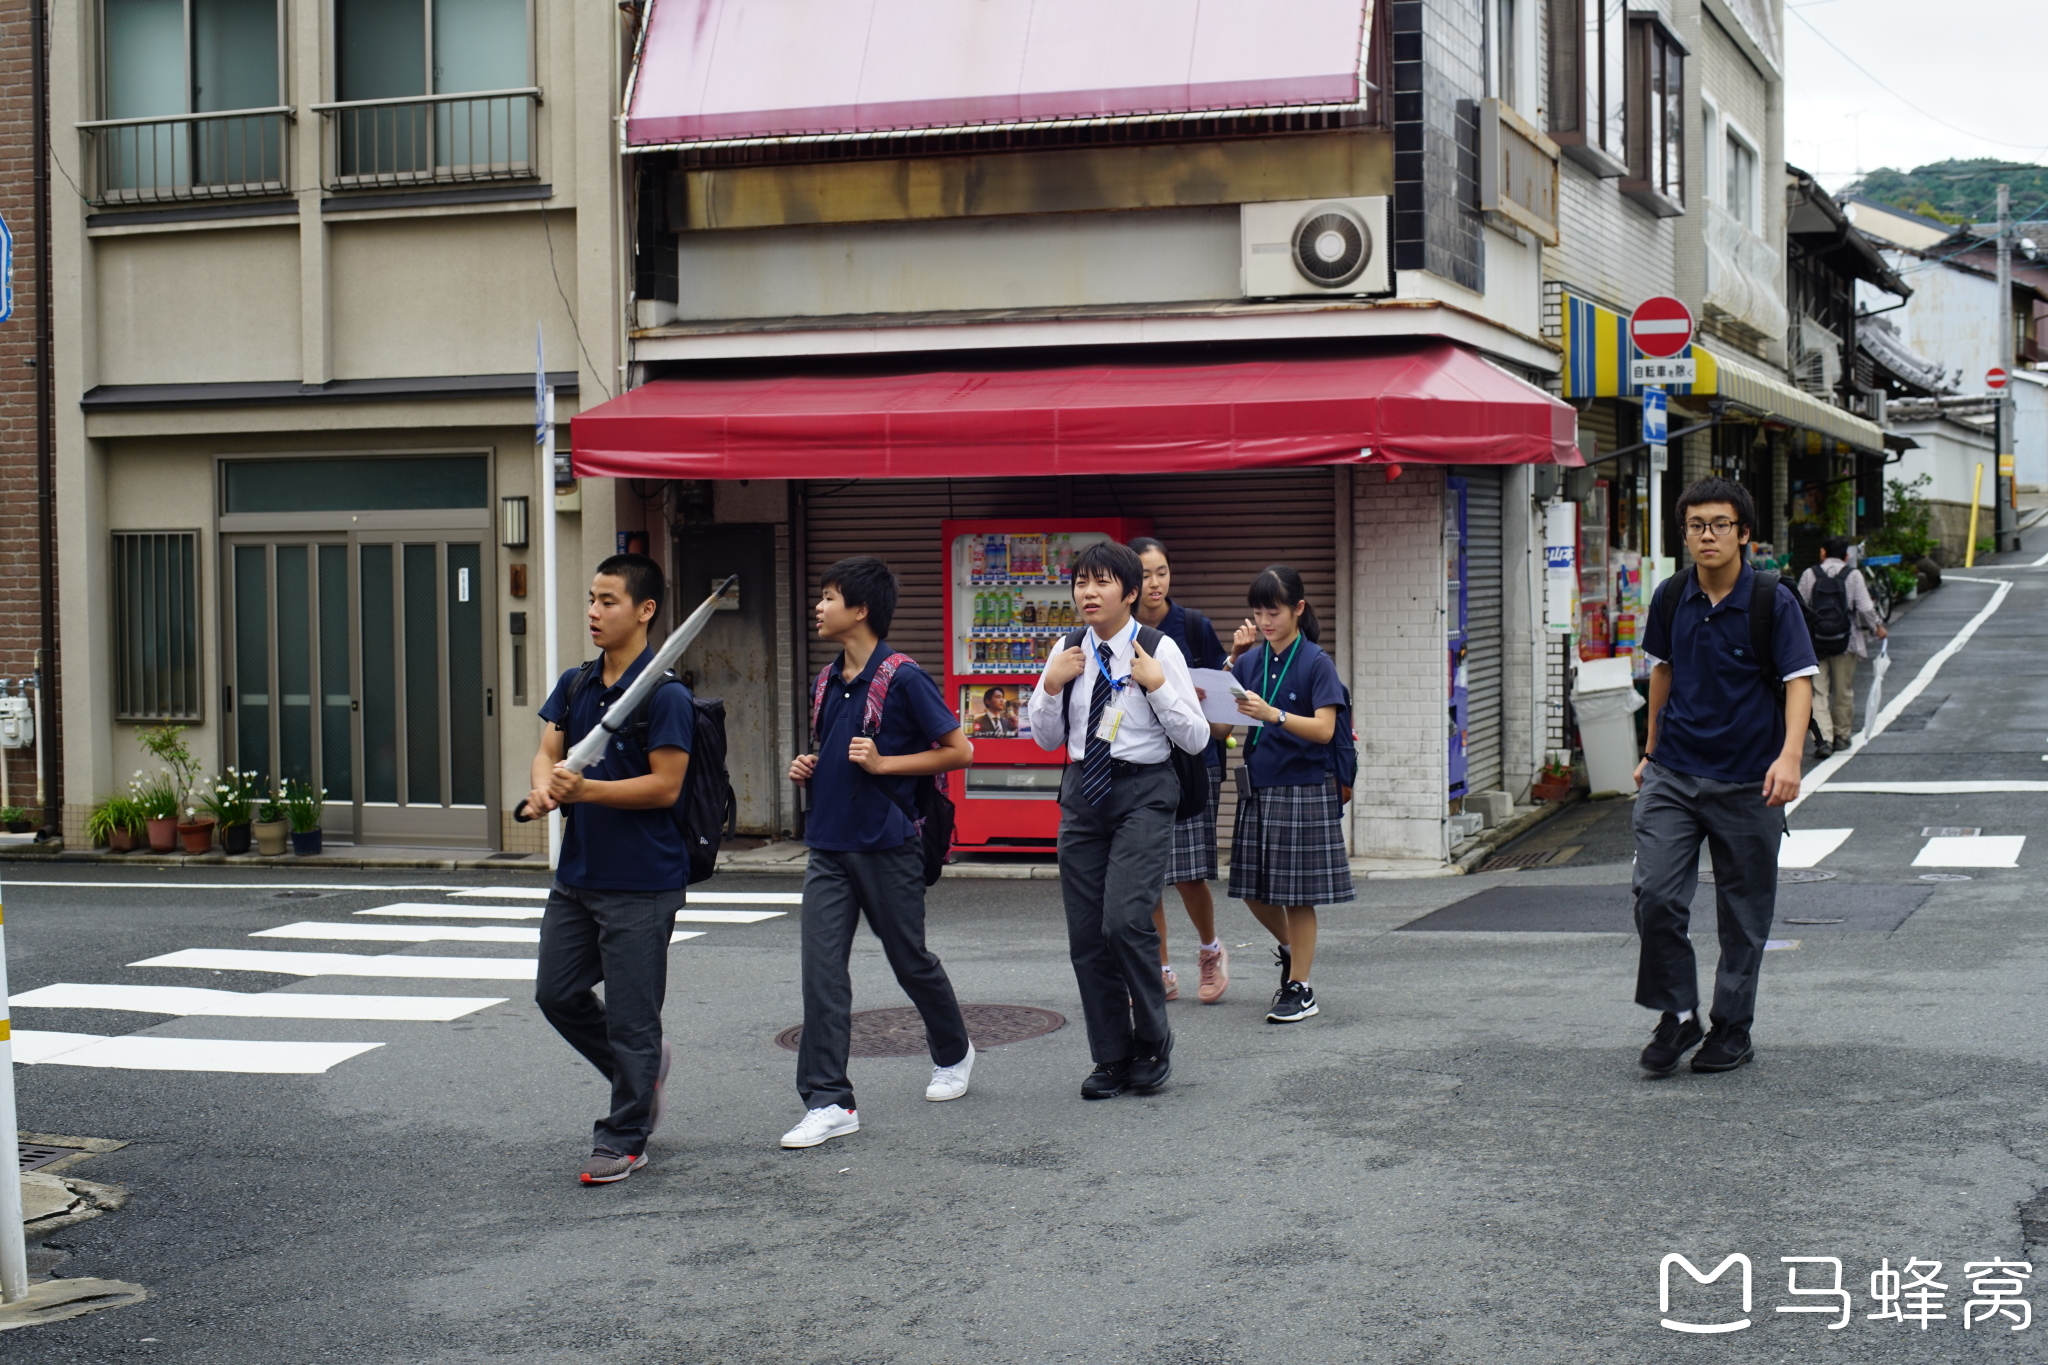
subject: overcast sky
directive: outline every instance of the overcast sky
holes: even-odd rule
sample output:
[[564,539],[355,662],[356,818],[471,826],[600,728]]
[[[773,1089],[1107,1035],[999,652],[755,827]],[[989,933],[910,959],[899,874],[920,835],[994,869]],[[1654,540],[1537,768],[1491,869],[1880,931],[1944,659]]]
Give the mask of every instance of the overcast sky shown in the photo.
[[1989,157],[2048,165],[2048,109],[2044,109],[2041,63],[2048,50],[2048,0],[1787,0],[1787,158],[1834,189],[1855,178],[1856,172],[1886,166],[1907,169],[1952,157]]

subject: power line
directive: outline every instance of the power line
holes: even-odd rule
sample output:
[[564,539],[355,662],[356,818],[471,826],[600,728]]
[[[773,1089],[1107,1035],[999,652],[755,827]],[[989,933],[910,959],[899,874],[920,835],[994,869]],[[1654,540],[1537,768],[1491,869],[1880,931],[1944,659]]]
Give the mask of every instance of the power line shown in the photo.
[[1949,122],[1915,103],[1877,77],[1836,44],[1796,7],[1788,7],[1788,11],[1804,24],[1826,45],[1877,86],[1920,115],[1944,127],[1983,142],[2033,151],[2048,150],[2048,144],[2026,144],[1988,137]]

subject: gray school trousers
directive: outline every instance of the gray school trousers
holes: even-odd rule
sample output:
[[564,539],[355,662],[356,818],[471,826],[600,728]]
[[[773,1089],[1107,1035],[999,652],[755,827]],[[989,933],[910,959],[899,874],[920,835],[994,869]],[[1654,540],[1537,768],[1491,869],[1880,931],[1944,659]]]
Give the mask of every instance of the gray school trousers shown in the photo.
[[1710,1022],[1747,1034],[1753,1022],[1759,972],[1774,914],[1780,842],[1787,825],[1783,808],[1765,805],[1761,782],[1728,783],[1674,772],[1649,761],[1632,816],[1636,856],[1633,883],[1640,952],[1635,1002],[1649,1009],[1672,1013],[1699,1008],[1697,966],[1689,932],[1691,904],[1698,890],[1699,848],[1704,839],[1712,859],[1720,952]]
[[1081,797],[1080,764],[1069,764],[1062,784],[1058,860],[1072,960],[1094,1063],[1126,1061],[1134,1054],[1134,1037],[1159,1042],[1169,1037],[1164,986],[1158,960],[1158,934],[1151,914],[1163,891],[1180,788],[1170,762],[1139,766],[1120,762],[1113,766],[1111,789],[1098,807]]

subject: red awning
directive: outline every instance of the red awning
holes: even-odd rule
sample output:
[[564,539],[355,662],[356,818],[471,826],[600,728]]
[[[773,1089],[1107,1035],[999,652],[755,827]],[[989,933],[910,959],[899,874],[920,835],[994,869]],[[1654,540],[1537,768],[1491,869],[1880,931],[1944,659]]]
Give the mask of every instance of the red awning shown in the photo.
[[573,466],[579,475],[678,479],[962,477],[979,473],[1036,476],[1220,471],[1328,464],[1579,464],[1574,409],[1458,346],[1440,342],[1391,354],[1192,366],[1099,366],[1009,371],[707,380],[658,379],[573,418]]

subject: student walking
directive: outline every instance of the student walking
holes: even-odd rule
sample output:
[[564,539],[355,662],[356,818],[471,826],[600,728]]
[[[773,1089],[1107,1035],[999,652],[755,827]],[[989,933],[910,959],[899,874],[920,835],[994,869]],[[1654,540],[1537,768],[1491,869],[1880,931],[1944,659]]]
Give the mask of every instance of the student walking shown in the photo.
[[862,916],[881,943],[895,977],[923,1019],[934,1069],[924,1098],[942,1102],[966,1095],[975,1055],[953,988],[940,960],[926,947],[924,857],[914,798],[918,782],[971,765],[973,749],[935,683],[907,656],[894,653],[883,639],[892,621],[900,589],[894,573],[879,559],[859,555],[827,568],[814,614],[818,636],[840,645],[841,653],[814,684],[812,728],[815,752],[796,756],[788,776],[811,791],[805,838],[810,850],[801,907],[803,1023],[797,1061],[797,1086],[807,1112],[780,1140],[784,1148],[806,1148],[858,1131],[860,1123],[848,1072],[852,991],[849,964],[854,935]]
[[[1208,1005],[1221,1000],[1229,984],[1229,955],[1216,934],[1214,904],[1209,884],[1218,875],[1217,822],[1224,767],[1223,742],[1232,727],[1210,723],[1211,738],[1205,753],[1209,795],[1204,810],[1175,823],[1167,879],[1175,887],[1198,938],[1198,1000]],[[1130,542],[1143,567],[1142,591],[1135,612],[1136,619],[1182,646],[1189,668],[1227,669],[1230,662],[1207,617],[1171,599],[1171,566],[1167,547],[1157,539],[1142,536]],[[1170,964],[1164,900],[1153,910],[1166,1001],[1179,999],[1178,979]]]
[[1815,745],[1815,758],[1849,750],[1854,732],[1854,678],[1859,662],[1868,658],[1869,636],[1882,640],[1889,638],[1862,575],[1849,567],[1847,557],[1850,542],[1846,536],[1832,536],[1823,541],[1821,562],[1800,575],[1799,592],[1807,605],[1812,641],[1820,668],[1813,681],[1813,712],[1820,733]]
[[[671,1053],[661,1027],[670,939],[689,877],[688,848],[671,812],[684,786],[694,730],[694,701],[687,687],[672,677],[656,687],[599,761],[579,775],[557,766],[649,664],[647,625],[658,612],[665,588],[661,568],[645,556],[625,553],[599,563],[590,588],[587,621],[599,658],[562,674],[539,714],[546,724],[533,763],[527,805],[534,815],[565,807],[565,827],[556,876],[544,911],[536,977],[536,1001],[545,1017],[612,1085],[610,1113],[594,1125],[592,1153],[579,1176],[586,1185],[619,1181],[646,1165],[645,1145],[660,1123]],[[606,990],[602,1004],[591,989],[601,980]]]
[[[1646,753],[1636,772],[1634,896],[1640,951],[1635,1001],[1661,1016],[1640,1065],[1654,1074],[1670,1074],[1692,1048],[1694,1072],[1727,1072],[1749,1061],[1759,972],[1774,911],[1784,806],[1799,795],[1803,743],[1818,665],[1798,600],[1776,573],[1754,571],[1743,552],[1756,522],[1749,491],[1727,478],[1707,478],[1690,485],[1676,503],[1693,568],[1658,585],[1642,647],[1652,663]],[[1720,955],[1707,1037],[1700,1022],[1697,965],[1688,932],[1702,840],[1712,857]]]
[[1048,661],[1027,707],[1033,738],[1047,751],[1065,745],[1070,760],[1061,783],[1058,858],[1069,942],[1094,1068],[1081,1087],[1083,1099],[1110,1099],[1128,1088],[1155,1093],[1170,1077],[1172,1045],[1152,912],[1159,903],[1172,850],[1172,827],[1181,792],[1170,749],[1199,754],[1211,737],[1176,641],[1132,619],[1144,575],[1139,556],[1127,546],[1105,541],[1084,547],[1073,562],[1072,591],[1082,625]]
[[1332,745],[1346,697],[1333,661],[1319,646],[1320,628],[1299,573],[1279,564],[1262,571],[1246,594],[1251,616],[1233,632],[1232,670],[1242,689],[1237,709],[1260,725],[1249,734],[1234,832],[1229,886],[1276,939],[1281,982],[1266,1018],[1273,1023],[1297,1023],[1320,1012],[1310,979],[1317,939],[1316,905],[1352,902],[1355,893],[1342,837],[1342,809]]

